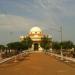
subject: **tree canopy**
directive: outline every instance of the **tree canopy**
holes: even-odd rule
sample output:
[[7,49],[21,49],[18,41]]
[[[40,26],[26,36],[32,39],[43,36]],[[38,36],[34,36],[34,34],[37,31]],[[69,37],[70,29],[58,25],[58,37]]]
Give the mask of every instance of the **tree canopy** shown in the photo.
[[2,49],[2,52],[5,48],[5,46],[4,45],[0,45],[0,52]]
[[46,36],[45,36],[41,38],[41,43],[40,44],[43,49],[47,50],[51,48],[51,39]]
[[52,46],[53,44],[53,49],[60,49],[62,44],[62,48],[65,49],[70,49],[74,47],[74,45],[72,41],[63,41],[62,43],[58,42],[53,42]]
[[32,44],[32,41],[30,37],[27,37],[21,42],[25,50],[26,49],[31,48]]

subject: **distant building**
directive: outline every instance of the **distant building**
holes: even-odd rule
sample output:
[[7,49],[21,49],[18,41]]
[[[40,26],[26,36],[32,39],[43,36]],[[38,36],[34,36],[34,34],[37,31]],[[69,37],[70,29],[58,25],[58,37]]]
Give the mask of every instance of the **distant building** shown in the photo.
[[[32,27],[29,32],[28,36],[32,39],[33,42],[32,47],[31,49],[35,51],[42,51],[43,50],[40,45],[41,39],[41,38],[45,36],[45,33],[44,35],[42,31],[39,27]],[[27,37],[25,36],[20,36],[20,41],[21,41],[25,40],[23,39]],[[46,37],[47,35],[50,39],[51,38],[52,41],[52,36],[50,35],[48,36],[47,34]]]

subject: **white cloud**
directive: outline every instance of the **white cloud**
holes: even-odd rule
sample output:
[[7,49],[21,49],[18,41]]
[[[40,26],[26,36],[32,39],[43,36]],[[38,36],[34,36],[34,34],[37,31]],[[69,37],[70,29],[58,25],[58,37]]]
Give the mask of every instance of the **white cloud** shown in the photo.
[[21,30],[25,28],[26,30],[32,26],[35,25],[35,20],[34,22],[30,19],[28,19],[24,17],[19,16],[9,15],[1,14],[0,17],[0,28],[2,28],[10,30],[16,30],[21,29]]
[[[41,27],[42,28],[47,32],[50,32],[50,28],[57,29],[59,29],[59,26],[63,24],[64,22],[64,26],[65,32],[64,30],[65,37],[69,38],[68,37],[72,35],[66,35],[66,31],[69,32],[68,29],[69,27],[70,29],[70,23],[73,26],[75,22],[74,20],[75,14],[75,0],[31,0],[33,1],[29,0],[17,0],[15,1],[11,0],[12,2],[9,2],[10,0],[6,0],[8,1],[8,6],[5,1],[6,7],[7,8],[3,10],[7,11],[7,14],[11,14],[12,15],[1,14],[0,17],[0,29],[2,28],[10,30],[24,30],[28,32],[31,27],[36,25]],[[71,32],[73,35],[74,37],[74,34],[71,30]],[[15,16],[15,15],[19,15],[20,16]],[[13,6],[14,4],[14,8]]]

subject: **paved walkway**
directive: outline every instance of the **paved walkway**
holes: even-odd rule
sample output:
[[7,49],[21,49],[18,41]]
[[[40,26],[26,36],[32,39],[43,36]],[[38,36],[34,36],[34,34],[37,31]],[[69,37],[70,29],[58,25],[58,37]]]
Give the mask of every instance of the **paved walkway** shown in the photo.
[[24,58],[24,60],[14,63],[15,62],[10,62],[4,63],[0,65],[0,75],[75,75],[75,68],[68,65],[55,59],[54,57],[49,55],[45,55],[44,53],[33,53],[29,55]]

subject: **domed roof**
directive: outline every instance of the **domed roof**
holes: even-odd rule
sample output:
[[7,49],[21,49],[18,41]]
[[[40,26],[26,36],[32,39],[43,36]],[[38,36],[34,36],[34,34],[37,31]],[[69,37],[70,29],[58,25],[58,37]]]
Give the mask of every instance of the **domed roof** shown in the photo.
[[50,35],[48,35],[49,38],[53,38],[52,37],[51,33]]
[[20,39],[23,39],[24,37],[25,36],[20,36]]
[[24,36],[20,36],[20,41],[23,41],[24,40]]
[[42,30],[38,27],[32,27],[30,31],[31,32],[42,32]]

